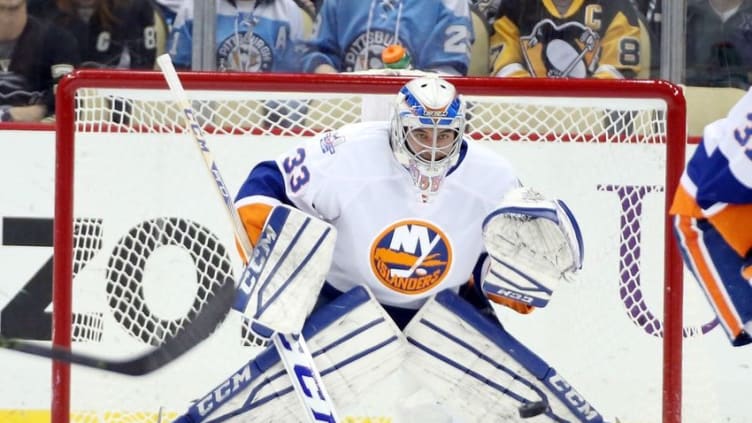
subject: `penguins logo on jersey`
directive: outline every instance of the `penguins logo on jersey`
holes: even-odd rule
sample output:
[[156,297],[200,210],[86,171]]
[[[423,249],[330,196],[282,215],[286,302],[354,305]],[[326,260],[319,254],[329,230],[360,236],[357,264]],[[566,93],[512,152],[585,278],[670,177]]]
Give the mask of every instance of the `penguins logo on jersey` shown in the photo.
[[404,220],[395,223],[383,230],[372,242],[370,252],[370,260],[373,273],[382,284],[391,290],[405,294],[420,294],[438,286],[447,275],[452,261],[452,252],[450,243],[446,235],[437,227],[431,223],[419,220]]
[[388,45],[397,44],[406,45],[398,41],[392,32],[388,32],[377,29],[371,29],[370,31],[362,33],[355,38],[352,43],[345,48],[344,67],[346,72],[385,68],[381,57],[381,53]]
[[270,71],[273,63],[273,57],[272,48],[261,38],[256,35],[252,32],[244,32],[231,35],[221,42],[217,52],[217,61],[219,71],[259,72]]
[[536,24],[529,35],[520,37],[521,48],[529,69],[536,73],[545,68],[546,75],[537,74],[532,76],[565,77],[572,77],[583,78],[592,74],[598,65],[601,47],[599,34],[581,23],[577,22],[569,22],[559,25],[549,19],[544,19]]

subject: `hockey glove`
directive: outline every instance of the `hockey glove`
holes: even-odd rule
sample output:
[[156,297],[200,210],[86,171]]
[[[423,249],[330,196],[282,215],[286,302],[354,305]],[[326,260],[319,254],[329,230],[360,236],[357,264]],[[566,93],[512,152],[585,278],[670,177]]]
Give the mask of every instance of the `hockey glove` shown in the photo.
[[545,307],[559,281],[566,278],[581,268],[583,253],[582,237],[577,222],[566,204],[560,200],[547,200],[530,188],[523,187],[511,191],[504,199],[497,209],[487,216],[482,227],[484,244],[489,254],[490,265],[482,283],[482,290],[492,299],[505,305],[517,303],[513,308],[521,312],[529,307]]

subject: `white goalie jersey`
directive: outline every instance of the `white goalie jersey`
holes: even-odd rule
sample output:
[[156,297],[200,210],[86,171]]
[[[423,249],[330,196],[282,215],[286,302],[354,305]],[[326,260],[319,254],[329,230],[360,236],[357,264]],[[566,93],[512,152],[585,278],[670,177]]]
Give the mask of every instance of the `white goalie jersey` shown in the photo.
[[484,218],[495,209],[507,192],[518,186],[518,177],[505,159],[475,143],[463,141],[459,162],[448,174],[438,195],[429,202],[423,202],[417,194],[407,170],[396,162],[389,144],[389,122],[369,122],[346,126],[301,145],[272,163],[267,162],[255,167],[240,191],[235,203],[244,222],[259,220],[253,215],[260,209],[253,204],[263,203],[271,206],[287,203],[333,224],[338,234],[332,266],[325,280],[343,293],[356,285],[367,285],[381,303],[404,308],[418,309],[430,296],[444,289],[456,289],[470,278],[477,261],[484,251],[481,229]]

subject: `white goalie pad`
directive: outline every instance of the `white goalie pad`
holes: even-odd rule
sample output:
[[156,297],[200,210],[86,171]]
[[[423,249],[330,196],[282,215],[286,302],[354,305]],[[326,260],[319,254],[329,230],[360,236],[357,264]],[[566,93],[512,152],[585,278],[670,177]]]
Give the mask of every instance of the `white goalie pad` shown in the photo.
[[574,422],[603,423],[603,416],[552,367],[505,331],[498,323],[481,314],[471,305],[451,291],[443,291],[428,301],[404,330],[410,345],[405,366],[420,383],[431,389],[434,399],[451,410],[459,422]]
[[[373,392],[399,370],[405,355],[406,339],[370,292],[365,287],[356,287],[314,312],[304,326],[303,331],[317,368],[322,375],[323,383],[344,421],[349,421],[347,416],[382,416],[384,411],[373,398]],[[308,422],[306,416],[293,389],[291,380],[275,348],[270,347],[194,403],[175,423],[224,422]]]
[[491,296],[496,295],[537,307],[544,307],[561,279],[565,278],[582,267],[583,249],[582,236],[574,216],[562,200],[547,200],[530,188],[523,187],[511,191],[504,199],[498,208],[487,216],[483,223],[483,238],[490,260],[490,265],[482,283],[483,290]]
[[255,334],[267,338],[271,337],[273,331],[284,333],[298,333],[316,301],[331,263],[337,231],[329,224],[294,208],[282,205],[274,208],[268,218],[238,285],[233,308],[241,312],[249,321],[250,330]]

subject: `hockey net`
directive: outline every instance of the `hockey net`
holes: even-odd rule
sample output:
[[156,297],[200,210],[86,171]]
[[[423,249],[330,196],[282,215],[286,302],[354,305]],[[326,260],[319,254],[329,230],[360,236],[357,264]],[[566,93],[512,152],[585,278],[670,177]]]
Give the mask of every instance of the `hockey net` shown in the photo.
[[[560,287],[548,308],[523,317],[501,312],[507,329],[559,370],[586,400],[611,420],[615,415],[623,422],[677,422],[681,411],[682,338],[702,334],[710,329],[705,309],[682,325],[682,265],[667,227],[666,208],[684,163],[685,111],[683,96],[675,86],[663,82],[460,78],[451,79],[470,104],[468,136],[511,159],[526,185],[567,201],[581,223],[586,249],[584,270],[575,282]],[[215,284],[240,271],[230,227],[190,137],[185,134],[182,113],[172,99],[159,72],[80,71],[59,86],[56,190],[54,343],[90,353],[129,356],[157,344],[196,313]],[[389,101],[407,79],[374,75],[298,75],[186,73],[180,75],[229,189],[237,189],[255,163],[275,157],[301,140],[358,120],[385,118]],[[55,363],[53,370],[53,422],[141,422],[168,421],[259,351],[245,339],[239,320],[230,316],[218,332],[182,359],[146,377],[132,378]],[[685,399],[685,407],[704,408],[708,400]]]

